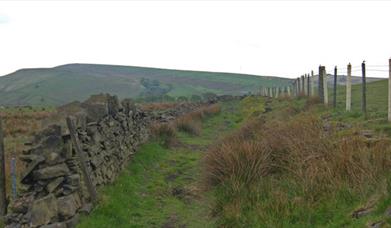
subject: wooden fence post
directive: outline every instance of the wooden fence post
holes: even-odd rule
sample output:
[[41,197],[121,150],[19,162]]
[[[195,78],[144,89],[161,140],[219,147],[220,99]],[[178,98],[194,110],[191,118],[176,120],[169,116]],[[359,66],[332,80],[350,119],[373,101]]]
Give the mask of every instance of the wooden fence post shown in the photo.
[[363,61],[362,66],[362,111],[366,120],[367,117],[366,102],[366,70],[365,61]]
[[312,69],[311,74],[311,96],[315,96],[315,84],[314,73]]
[[389,60],[389,71],[388,88],[388,121],[391,122],[391,57]]
[[66,122],[67,120],[67,125],[69,130],[72,142],[73,145],[79,159],[80,164],[82,173],[83,174],[83,178],[90,196],[93,203],[96,203],[97,199],[97,193],[95,187],[92,182],[88,171],[86,165],[86,161],[87,161],[82,150],[77,137],[76,127],[74,121],[74,119],[70,117],[67,117]]
[[302,92],[301,90],[302,95],[305,95],[305,79],[303,74],[301,77],[301,82]]
[[311,79],[310,74],[307,74],[307,96],[310,96],[311,94]]
[[287,89],[287,96],[290,97],[291,96],[290,85],[288,85],[286,89]]
[[0,218],[1,218],[6,215],[7,211],[6,192],[6,187],[5,168],[5,157],[4,142],[4,138],[2,124],[2,120],[0,116]]
[[352,67],[350,63],[349,63],[347,67],[347,71],[346,86],[346,111],[351,111],[351,77],[352,77],[351,73]]
[[309,77],[306,73],[304,77],[305,83],[304,82],[305,86],[305,94],[307,97],[309,93],[308,86],[308,79]]
[[337,99],[336,101],[337,93],[337,66],[335,66],[334,71],[334,79],[333,94],[333,107],[336,108]]
[[318,83],[318,95],[320,99],[321,103],[324,103],[324,94],[323,85],[324,87],[323,78],[324,80],[323,75],[323,68],[324,68],[323,66],[319,66],[319,70]]
[[323,67],[323,88],[324,100],[324,104],[327,106],[329,102],[328,101],[328,81],[327,76],[326,69],[327,68]]

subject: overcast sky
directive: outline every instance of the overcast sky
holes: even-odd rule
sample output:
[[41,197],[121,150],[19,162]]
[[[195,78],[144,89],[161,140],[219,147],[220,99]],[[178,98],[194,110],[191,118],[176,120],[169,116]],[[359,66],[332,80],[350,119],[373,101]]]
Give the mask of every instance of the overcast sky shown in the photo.
[[[335,64],[345,68],[348,61],[357,66],[365,59],[368,65],[387,65],[391,54],[391,2],[381,1],[331,1],[327,2],[307,1],[270,2],[262,1],[205,1],[193,2],[175,1],[117,2],[109,1],[63,2],[45,1],[41,2],[29,1],[0,2],[0,76],[22,68],[47,67],[70,63],[94,63],[157,67],[166,68],[233,72],[263,75],[273,75],[289,77],[296,77],[311,70],[316,70],[320,63],[325,65],[329,73]],[[384,69],[378,75],[388,76]]]

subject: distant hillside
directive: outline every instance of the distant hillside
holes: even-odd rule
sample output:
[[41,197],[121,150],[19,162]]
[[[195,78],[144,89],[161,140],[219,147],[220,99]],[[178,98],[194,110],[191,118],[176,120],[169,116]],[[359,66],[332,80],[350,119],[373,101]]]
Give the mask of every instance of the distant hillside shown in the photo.
[[210,72],[175,70],[127,66],[84,64],[69,64],[51,68],[22,69],[8,75],[0,77],[0,105],[61,105],[76,100],[84,100],[90,95],[105,92],[118,95],[120,98],[129,97],[137,97],[147,89],[141,83],[141,79],[158,80],[162,86],[170,88],[168,95],[173,96],[189,96],[195,94],[201,94],[207,92],[213,92],[217,94],[242,94],[250,92],[255,92],[261,86],[284,86],[289,84],[291,80],[284,78],[228,73]]

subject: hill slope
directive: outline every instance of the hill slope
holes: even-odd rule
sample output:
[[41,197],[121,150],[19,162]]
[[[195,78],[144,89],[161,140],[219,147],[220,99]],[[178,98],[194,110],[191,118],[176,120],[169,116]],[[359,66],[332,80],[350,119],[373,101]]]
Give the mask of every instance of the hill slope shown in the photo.
[[168,94],[172,96],[186,96],[208,92],[213,92],[219,94],[243,94],[250,91],[255,92],[259,86],[284,86],[289,84],[291,80],[282,78],[228,73],[210,72],[175,70],[127,66],[86,64],[69,64],[51,68],[22,69],[8,75],[0,77],[0,105],[61,105],[76,100],[85,100],[89,95],[104,92],[115,94],[122,98],[125,97],[138,97],[145,89],[140,82],[143,79],[158,80],[162,86],[167,86],[171,84],[172,88]]

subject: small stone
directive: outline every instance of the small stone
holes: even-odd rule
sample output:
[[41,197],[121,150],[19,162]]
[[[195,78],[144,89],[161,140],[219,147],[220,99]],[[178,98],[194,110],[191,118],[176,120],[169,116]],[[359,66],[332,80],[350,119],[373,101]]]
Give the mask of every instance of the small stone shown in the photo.
[[93,204],[91,203],[87,203],[80,209],[80,213],[86,215],[90,214],[90,212],[91,212],[93,208]]
[[63,182],[64,178],[65,177],[59,177],[55,179],[49,183],[46,187],[47,191],[50,193],[51,193]]
[[74,194],[58,198],[58,208],[59,214],[61,217],[66,219],[71,217],[75,215],[77,210],[79,209],[81,205],[79,196],[76,193]]
[[74,175],[67,176],[66,179],[66,183],[73,186],[79,186],[80,180],[80,175],[78,174],[72,174]]
[[68,228],[75,228],[79,222],[80,218],[81,217],[77,214],[70,219],[66,221],[65,222],[65,223],[67,227]]
[[22,183],[24,183],[26,182],[28,177],[32,172],[39,164],[45,160],[46,159],[42,156],[32,155],[34,156],[29,156],[29,158],[25,157],[21,158],[23,159],[27,159],[31,160],[31,161],[26,169],[23,174],[21,180]]

